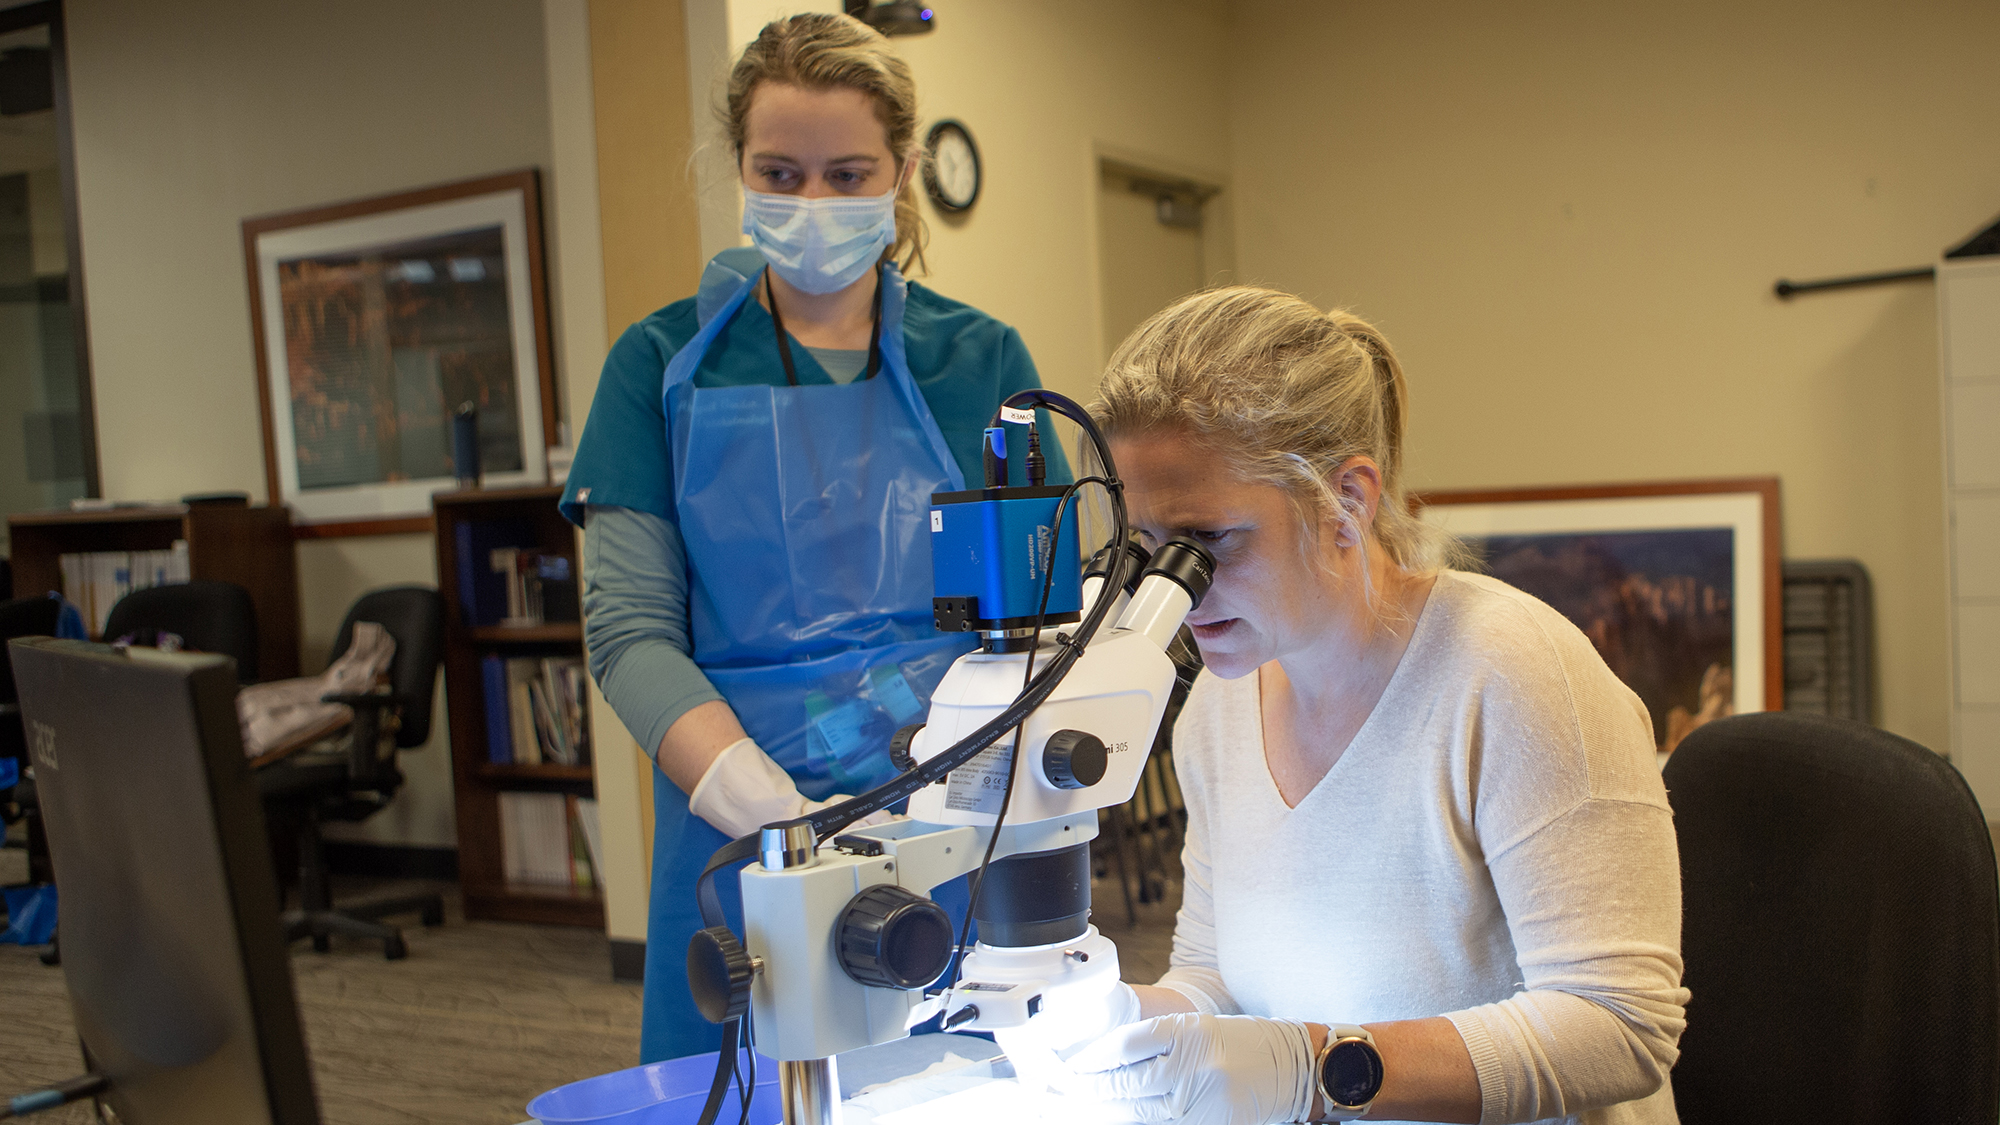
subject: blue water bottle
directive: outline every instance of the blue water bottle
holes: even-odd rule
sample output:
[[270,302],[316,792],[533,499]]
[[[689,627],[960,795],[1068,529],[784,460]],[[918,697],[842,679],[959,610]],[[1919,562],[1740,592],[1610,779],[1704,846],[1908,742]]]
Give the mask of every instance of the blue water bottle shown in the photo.
[[462,489],[477,489],[481,482],[478,431],[478,411],[475,403],[467,401],[460,404],[452,417],[452,457],[457,488]]

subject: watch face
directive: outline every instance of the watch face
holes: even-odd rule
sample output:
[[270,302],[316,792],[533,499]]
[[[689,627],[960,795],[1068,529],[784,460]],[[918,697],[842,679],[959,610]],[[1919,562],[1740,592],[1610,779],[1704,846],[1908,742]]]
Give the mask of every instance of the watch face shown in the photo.
[[979,154],[968,131],[956,121],[943,121],[934,126],[927,137],[928,160],[925,166],[926,187],[933,200],[941,208],[951,212],[969,209],[978,196],[983,178]]
[[1363,1040],[1349,1039],[1337,1042],[1325,1055],[1322,1073],[1322,1083],[1328,1096],[1340,1106],[1352,1107],[1368,1105],[1380,1090],[1384,1074],[1381,1058],[1375,1048]]

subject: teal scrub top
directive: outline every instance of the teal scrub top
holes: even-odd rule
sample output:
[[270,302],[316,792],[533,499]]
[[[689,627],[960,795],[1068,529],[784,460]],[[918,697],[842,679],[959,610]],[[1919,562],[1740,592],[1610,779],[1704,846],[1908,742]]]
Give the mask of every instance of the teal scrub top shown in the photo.
[[[662,377],[668,361],[697,333],[696,299],[688,298],[666,306],[626,329],[608,355],[561,503],[564,516],[581,527],[586,504],[626,507],[678,522],[673,511],[670,455],[662,401]],[[1042,386],[1035,367],[1016,330],[982,312],[910,281],[902,326],[909,368],[970,488],[983,479],[981,436],[999,403],[1013,393]],[[747,300],[708,352],[694,377],[696,387],[783,384],[784,374],[770,315],[755,299]],[[1072,477],[1046,412],[1037,412],[1049,483],[1067,483]],[[833,381],[805,347],[794,342],[793,359],[800,384],[829,384]],[[1025,484],[1024,441],[1009,448],[1010,482]]]

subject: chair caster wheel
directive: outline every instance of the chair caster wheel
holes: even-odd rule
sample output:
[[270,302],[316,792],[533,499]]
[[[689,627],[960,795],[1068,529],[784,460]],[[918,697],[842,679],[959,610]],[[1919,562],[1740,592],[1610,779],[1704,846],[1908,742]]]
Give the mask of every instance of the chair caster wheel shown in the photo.
[[399,935],[384,940],[384,954],[386,960],[397,960],[404,959],[407,955],[407,947],[403,938]]
[[329,935],[315,933],[312,937],[312,946],[315,952],[322,953],[327,953],[330,949],[330,939]]
[[446,921],[442,904],[433,906],[426,906],[421,915],[421,924],[427,927],[442,925]]

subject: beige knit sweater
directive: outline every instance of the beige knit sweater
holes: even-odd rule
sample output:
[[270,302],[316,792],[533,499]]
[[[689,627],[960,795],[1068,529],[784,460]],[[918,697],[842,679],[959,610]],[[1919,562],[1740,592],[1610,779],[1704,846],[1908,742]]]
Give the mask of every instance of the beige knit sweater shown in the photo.
[[1358,1024],[1444,1015],[1457,1027],[1477,1068],[1485,1121],[1675,1122],[1669,1075],[1685,1020],[1679,947],[1680,893],[1675,835],[1643,705],[1608,669],[1579,630],[1543,603],[1491,578],[1448,571],[1434,585],[1409,646],[1380,701],[1336,764],[1295,809],[1284,805],[1263,757],[1257,677],[1199,679],[1176,729],[1175,761],[1189,809],[1184,903],[1177,920],[1171,971],[1161,980],[1205,1010]]

